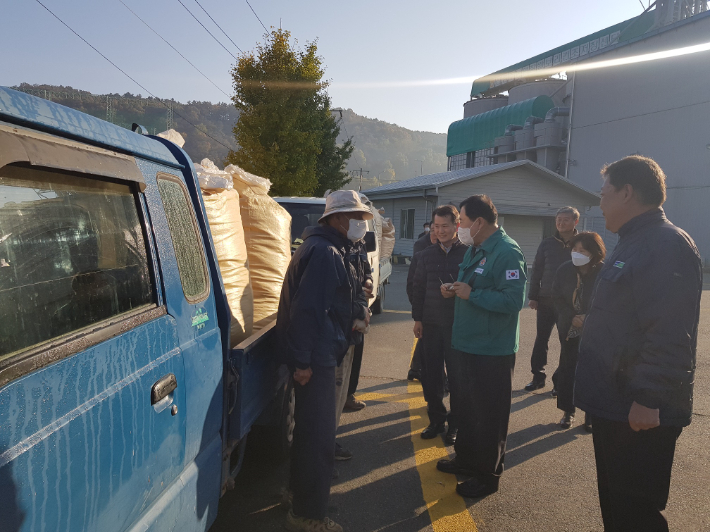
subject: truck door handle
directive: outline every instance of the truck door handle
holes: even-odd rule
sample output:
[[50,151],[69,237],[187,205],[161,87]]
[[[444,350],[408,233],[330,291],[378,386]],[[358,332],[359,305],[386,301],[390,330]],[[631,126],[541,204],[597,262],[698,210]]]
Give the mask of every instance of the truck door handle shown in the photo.
[[151,390],[151,404],[154,405],[166,397],[177,388],[177,381],[175,376],[171,372],[154,383]]

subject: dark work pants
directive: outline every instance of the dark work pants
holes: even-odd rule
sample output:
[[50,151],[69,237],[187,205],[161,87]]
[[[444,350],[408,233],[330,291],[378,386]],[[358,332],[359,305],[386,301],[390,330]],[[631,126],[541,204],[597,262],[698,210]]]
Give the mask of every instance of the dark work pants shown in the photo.
[[540,382],[544,382],[546,378],[545,367],[547,364],[548,346],[552,331],[555,326],[557,319],[557,313],[553,301],[549,298],[540,298],[538,302],[537,317],[537,333],[531,358],[531,371],[533,375],[533,380]]
[[614,421],[592,416],[593,438],[597,470],[599,498],[605,532],[668,532],[668,525],[663,511],[667,504],[676,441],[682,431],[680,427],[663,426],[634,433],[627,422]]
[[412,358],[410,364],[410,370],[418,372],[421,372],[421,354],[423,343],[424,342],[420,339],[416,344]]
[[363,342],[354,346],[354,352],[349,384],[348,391],[348,396],[353,395],[356,391],[358,386],[364,348],[364,339]]
[[456,461],[458,465],[476,472],[476,479],[490,486],[497,487],[504,468],[504,460],[512,395],[512,380],[515,362],[515,355],[499,356],[488,356],[471,354],[452,349],[449,375],[457,374],[456,387],[451,389],[452,395],[452,407],[456,412],[459,425],[457,440],[455,445]]
[[[447,415],[447,410],[443,401],[445,394],[445,368],[449,361],[451,350],[451,337],[452,333],[451,326],[446,326],[430,323],[423,323],[421,362],[421,380],[424,397],[427,402],[429,419],[431,424],[441,424],[448,420],[449,428],[457,428],[456,412],[452,405],[451,412]],[[455,381],[458,376],[449,374],[450,381]]]
[[575,414],[575,408],[573,402],[574,381],[579,349],[580,337],[568,339],[560,336],[561,348],[559,365],[552,378],[554,386],[557,391],[557,408],[568,413]]
[[291,454],[290,484],[293,495],[293,511],[295,515],[306,518],[323,520],[326,515],[334,466],[336,402],[335,391],[335,367],[326,367],[311,365],[313,374],[309,382],[304,386],[294,383],[295,391],[295,424]]

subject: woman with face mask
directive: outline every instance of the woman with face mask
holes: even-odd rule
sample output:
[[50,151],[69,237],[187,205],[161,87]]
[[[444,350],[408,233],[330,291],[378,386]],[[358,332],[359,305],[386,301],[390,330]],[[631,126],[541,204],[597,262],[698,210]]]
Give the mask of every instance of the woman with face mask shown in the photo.
[[[584,232],[576,235],[570,240],[572,260],[561,265],[556,274],[553,283],[553,292],[558,316],[557,327],[560,337],[561,347],[559,367],[553,376],[554,385],[558,392],[557,399],[557,407],[565,413],[559,423],[562,428],[570,428],[574,420],[575,412],[573,401],[574,380],[580,339],[587,310],[590,303],[596,279],[605,257],[606,249],[600,236],[593,232]],[[585,415],[585,429],[590,433],[592,429],[590,418]]]

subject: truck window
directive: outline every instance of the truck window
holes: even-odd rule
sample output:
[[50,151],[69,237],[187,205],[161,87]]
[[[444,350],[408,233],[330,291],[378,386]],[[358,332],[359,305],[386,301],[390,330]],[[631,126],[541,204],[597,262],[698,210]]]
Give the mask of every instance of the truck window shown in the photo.
[[146,247],[132,186],[21,165],[9,165],[0,169],[0,361],[19,351],[82,329],[155,302],[155,296],[148,264]]
[[304,231],[307,227],[313,226],[317,226],[319,218],[323,215],[325,208],[325,203],[307,203],[285,202],[279,202],[281,206],[285,208],[292,217],[291,226],[291,239],[292,243],[301,238]]
[[202,244],[198,234],[198,229],[191,203],[186,189],[178,177],[167,174],[158,174],[158,187],[165,210],[175,253],[184,294],[188,302],[193,304],[203,300],[208,296],[209,286]]

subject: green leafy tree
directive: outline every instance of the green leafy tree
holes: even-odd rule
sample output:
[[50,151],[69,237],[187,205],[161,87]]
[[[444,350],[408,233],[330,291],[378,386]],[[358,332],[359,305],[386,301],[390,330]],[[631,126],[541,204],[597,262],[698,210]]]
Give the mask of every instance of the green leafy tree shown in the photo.
[[279,29],[267,34],[265,43],[257,45],[256,50],[242,55],[232,71],[235,94],[233,101],[240,113],[238,121],[233,130],[239,148],[229,153],[227,161],[272,181],[271,195],[305,196],[320,193],[329,188],[338,188],[348,181],[347,173],[342,170],[353,149],[350,138],[341,145],[336,144],[340,129],[330,110],[330,100],[326,91],[329,82],[323,80],[322,58],[318,56],[316,42],[309,43],[302,49],[297,49],[297,42],[291,45],[290,32]]

